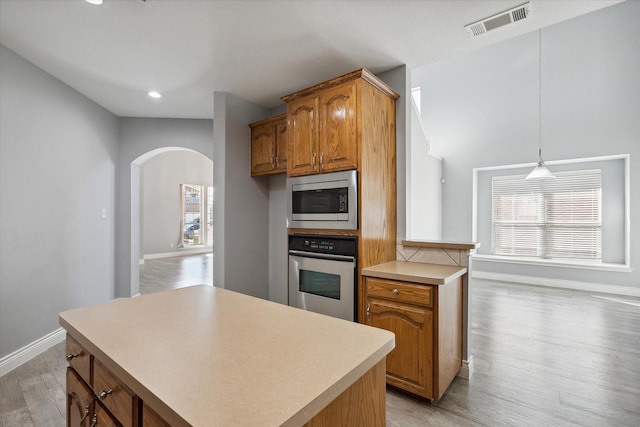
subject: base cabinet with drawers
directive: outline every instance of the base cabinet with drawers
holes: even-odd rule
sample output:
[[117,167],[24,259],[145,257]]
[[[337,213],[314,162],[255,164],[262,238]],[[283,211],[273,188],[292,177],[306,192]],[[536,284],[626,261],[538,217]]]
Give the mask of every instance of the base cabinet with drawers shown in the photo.
[[461,367],[462,339],[462,279],[458,278],[442,285],[429,285],[365,276],[364,281],[366,311],[365,324],[394,332],[396,337],[396,348],[387,356],[386,375],[388,384],[425,398],[434,400],[441,397]]
[[94,356],[85,349],[71,336],[67,334],[66,343],[66,356],[69,363],[67,370],[67,427],[136,427],[140,426],[155,427],[165,427],[169,425],[150,408],[137,396],[115,375]]

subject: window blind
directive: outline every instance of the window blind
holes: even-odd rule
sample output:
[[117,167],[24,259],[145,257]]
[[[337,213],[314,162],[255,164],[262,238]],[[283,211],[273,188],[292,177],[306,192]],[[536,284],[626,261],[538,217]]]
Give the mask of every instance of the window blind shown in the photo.
[[492,255],[523,256],[545,258],[566,258],[596,260],[602,260],[602,173],[600,169],[558,172],[555,179],[525,180],[526,175],[494,176],[492,180]]

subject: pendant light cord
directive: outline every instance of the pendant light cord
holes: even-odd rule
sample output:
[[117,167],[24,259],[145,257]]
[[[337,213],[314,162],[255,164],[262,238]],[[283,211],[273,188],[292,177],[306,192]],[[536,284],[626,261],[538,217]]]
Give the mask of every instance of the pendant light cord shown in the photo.
[[541,52],[541,45],[542,47],[541,38],[541,29],[539,29],[539,59],[538,63],[539,67],[539,160],[542,161],[541,152],[541,144],[542,146],[541,138],[542,126],[541,122],[542,120],[541,116],[542,112],[542,93],[541,95],[542,90],[541,88],[542,82],[541,71],[542,73],[541,60],[542,57]]

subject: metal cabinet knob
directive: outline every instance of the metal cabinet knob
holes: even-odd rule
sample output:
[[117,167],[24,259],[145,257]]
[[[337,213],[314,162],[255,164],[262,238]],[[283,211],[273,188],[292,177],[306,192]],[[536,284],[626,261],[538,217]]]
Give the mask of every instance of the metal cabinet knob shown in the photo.
[[75,358],[79,356],[78,354],[73,354],[71,353],[66,355],[66,360],[69,361],[70,361]]
[[397,295],[399,292],[397,288],[395,288],[392,290],[392,294],[394,295]]
[[98,398],[101,400],[104,400],[108,395],[112,393],[112,389],[111,389],[107,391],[102,391],[98,394]]

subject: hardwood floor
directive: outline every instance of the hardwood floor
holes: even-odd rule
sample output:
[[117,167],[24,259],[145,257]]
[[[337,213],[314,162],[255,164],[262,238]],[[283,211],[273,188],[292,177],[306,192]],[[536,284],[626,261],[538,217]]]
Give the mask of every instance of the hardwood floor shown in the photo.
[[[471,380],[456,378],[441,400],[430,403],[418,400],[392,389],[387,390],[387,425],[391,427],[438,426],[640,426],[640,299],[475,280],[473,284],[471,301],[473,318],[471,344],[475,367]],[[63,426],[65,422],[65,373],[64,344],[59,344],[0,378],[0,426]],[[148,260],[141,272],[141,291],[145,293],[198,283],[209,283],[212,259],[203,255],[189,259]],[[148,280],[155,284],[142,288]]]
[[640,426],[640,298],[614,297],[574,291],[475,280],[472,292],[472,352],[476,369],[470,381],[456,378],[442,399],[430,404],[413,401],[396,392],[388,391],[388,426],[444,425],[449,426],[489,425],[493,426]]
[[213,253],[206,254],[146,260],[144,264],[140,265],[140,294],[147,294],[165,290],[183,287],[198,284],[213,284]]

